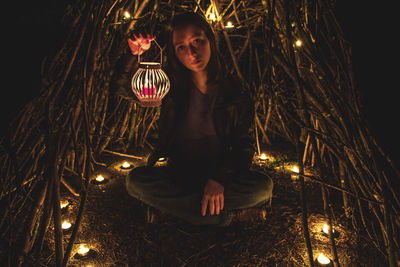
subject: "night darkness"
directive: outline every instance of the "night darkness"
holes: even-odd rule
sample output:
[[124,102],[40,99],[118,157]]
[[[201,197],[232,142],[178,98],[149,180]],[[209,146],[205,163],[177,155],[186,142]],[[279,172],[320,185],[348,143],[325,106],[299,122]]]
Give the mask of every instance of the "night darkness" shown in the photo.
[[[345,33],[345,37],[352,45],[353,62],[357,89],[360,93],[364,104],[364,113],[370,123],[377,138],[384,146],[386,151],[396,160],[398,165],[400,161],[400,142],[399,111],[397,76],[399,51],[397,37],[394,33],[398,32],[395,21],[396,16],[392,14],[392,8],[375,3],[341,0],[336,3],[336,15]],[[61,18],[63,14],[63,7],[59,5],[59,2],[46,0],[26,3],[23,8],[19,6],[12,7],[16,15],[12,19],[11,31],[8,35],[7,42],[6,64],[7,74],[5,79],[9,81],[3,90],[5,94],[1,99],[1,122],[4,126],[28,100],[38,94],[40,83],[40,68],[41,60],[46,56],[51,56],[58,48],[65,31],[61,25]]]

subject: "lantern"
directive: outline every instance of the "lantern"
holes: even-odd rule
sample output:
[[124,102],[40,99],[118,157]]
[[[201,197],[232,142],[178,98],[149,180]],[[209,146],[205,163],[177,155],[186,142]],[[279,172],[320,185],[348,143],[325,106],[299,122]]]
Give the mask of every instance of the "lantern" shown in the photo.
[[139,68],[133,77],[131,83],[133,92],[139,100],[141,106],[148,107],[153,107],[160,106],[163,98],[169,91],[170,87],[170,83],[168,78],[164,71],[161,69],[162,61],[162,50],[158,43],[154,40],[153,40],[159,48],[161,56],[160,62],[140,62],[140,47],[138,55]]

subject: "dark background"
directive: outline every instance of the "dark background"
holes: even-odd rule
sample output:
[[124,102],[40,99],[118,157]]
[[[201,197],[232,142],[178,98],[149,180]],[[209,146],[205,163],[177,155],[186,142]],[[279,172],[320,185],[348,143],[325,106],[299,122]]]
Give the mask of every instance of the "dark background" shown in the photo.
[[[396,33],[398,32],[396,20],[398,16],[394,14],[395,8],[377,2],[357,1],[339,0],[336,4],[336,15],[343,29],[346,38],[352,45],[353,66],[355,73],[356,87],[362,98],[364,113],[371,125],[375,136],[389,154],[399,163],[400,159],[400,143],[399,138],[400,134],[399,103],[398,98],[400,97],[397,79],[400,75],[398,69],[399,42]],[[17,2],[13,8],[7,9],[12,11],[6,28],[9,32],[2,38],[7,48],[2,52],[5,58],[6,80],[2,87],[3,92],[0,105],[2,132],[6,132],[8,123],[28,100],[37,95],[40,85],[40,67],[41,61],[45,56],[52,55],[60,46],[60,41],[65,33],[61,23],[63,12],[62,1],[53,1],[45,0],[26,3],[22,6]]]

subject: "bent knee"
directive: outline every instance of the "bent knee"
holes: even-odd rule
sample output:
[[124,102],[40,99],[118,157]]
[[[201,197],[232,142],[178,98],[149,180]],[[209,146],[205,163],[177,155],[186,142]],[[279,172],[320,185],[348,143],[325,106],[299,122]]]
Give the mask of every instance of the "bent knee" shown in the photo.
[[273,187],[274,185],[272,179],[268,176],[261,174],[259,174],[258,184],[256,188],[257,188],[255,194],[259,200],[259,202],[264,202],[269,200],[272,196]]
[[133,196],[137,197],[140,191],[142,191],[141,188],[142,181],[151,175],[148,173],[152,171],[146,166],[141,166],[143,167],[138,167],[132,170],[126,178],[126,188],[129,194]]

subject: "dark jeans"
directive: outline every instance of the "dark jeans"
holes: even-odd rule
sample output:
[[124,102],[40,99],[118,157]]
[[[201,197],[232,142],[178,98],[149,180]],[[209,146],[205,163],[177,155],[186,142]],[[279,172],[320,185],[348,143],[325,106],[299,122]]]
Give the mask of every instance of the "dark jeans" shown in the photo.
[[126,187],[129,194],[148,205],[164,212],[169,213],[196,225],[224,225],[228,219],[230,211],[252,207],[265,203],[272,197],[273,182],[270,178],[258,172],[252,171],[248,171],[235,175],[224,189],[224,210],[218,215],[209,215],[208,209],[206,217],[201,215],[201,201],[203,194],[203,189],[206,181],[202,177],[201,170],[192,171],[186,170],[175,171],[169,167],[150,167],[146,166],[134,168],[126,179]]

